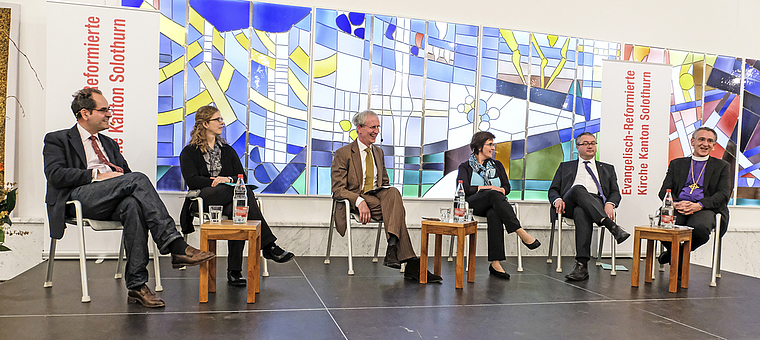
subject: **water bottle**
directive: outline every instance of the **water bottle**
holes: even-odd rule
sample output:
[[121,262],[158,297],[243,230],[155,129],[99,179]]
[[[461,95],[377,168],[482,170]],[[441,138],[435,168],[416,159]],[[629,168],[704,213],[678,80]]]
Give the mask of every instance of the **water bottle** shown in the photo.
[[463,181],[459,179],[454,200],[454,222],[464,222],[466,208],[465,193],[463,187]]
[[236,184],[234,188],[233,201],[233,224],[242,224],[246,223],[248,210],[247,201],[247,192],[246,187],[244,183],[243,175],[239,174]]
[[660,216],[661,220],[660,221],[663,228],[669,229],[673,228],[675,216],[674,215],[674,208],[671,190],[668,188],[663,200],[663,204],[661,208]]

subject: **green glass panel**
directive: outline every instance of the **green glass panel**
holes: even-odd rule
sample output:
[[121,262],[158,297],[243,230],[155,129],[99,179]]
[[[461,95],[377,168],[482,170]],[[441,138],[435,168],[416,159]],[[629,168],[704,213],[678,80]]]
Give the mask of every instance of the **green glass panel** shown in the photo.
[[557,169],[563,158],[562,146],[558,144],[532,153],[531,153],[526,156],[526,179],[552,180]]
[[512,190],[507,196],[508,199],[513,201],[516,200],[521,200],[522,198],[522,191],[520,191]]
[[403,189],[402,194],[403,197],[418,197],[419,186],[417,185],[403,185]]
[[511,160],[510,163],[509,179],[515,180],[522,179],[524,178],[523,173],[523,165],[524,159],[517,159],[515,160]]
[[547,201],[548,203],[548,195],[546,191],[540,191],[526,190],[524,200],[543,201]]
[[306,183],[305,179],[306,175],[306,171],[303,171],[299,176],[294,182],[291,186],[300,194],[305,194],[306,192]]
[[421,188],[422,188],[422,192],[420,196],[424,196],[427,192],[434,184],[423,184]]

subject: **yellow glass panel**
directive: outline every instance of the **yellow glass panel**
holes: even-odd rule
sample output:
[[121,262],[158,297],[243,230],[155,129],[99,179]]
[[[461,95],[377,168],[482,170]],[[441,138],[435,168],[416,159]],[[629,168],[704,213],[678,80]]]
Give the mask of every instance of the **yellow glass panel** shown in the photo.
[[333,55],[327,58],[320,60],[315,60],[314,65],[314,78],[320,78],[329,75],[335,72],[337,68],[337,54],[333,54]]
[[276,46],[275,44],[265,32],[257,30],[254,29],[254,31],[259,38],[262,43],[265,47],[271,53],[276,54]]
[[230,124],[237,120],[237,118],[223,91],[217,82],[212,72],[209,68],[206,63],[200,63],[195,69],[206,88],[224,120],[226,124]]
[[191,25],[203,35],[205,35],[205,19],[201,16],[191,7],[189,7],[189,20],[188,18],[190,25]]
[[293,52],[290,56],[290,59],[294,61],[295,64],[305,72],[308,73],[309,61],[309,56],[302,50],[300,46],[298,46]]
[[288,70],[288,83],[293,91],[300,100],[304,103],[308,103],[308,91],[304,85],[300,81],[294,73],[290,70]]
[[235,68],[225,60],[222,69],[220,73],[218,82],[222,91],[227,91],[231,82],[231,81]]
[[180,45],[185,46],[185,28],[163,15],[161,15],[160,20],[160,32],[173,41]]

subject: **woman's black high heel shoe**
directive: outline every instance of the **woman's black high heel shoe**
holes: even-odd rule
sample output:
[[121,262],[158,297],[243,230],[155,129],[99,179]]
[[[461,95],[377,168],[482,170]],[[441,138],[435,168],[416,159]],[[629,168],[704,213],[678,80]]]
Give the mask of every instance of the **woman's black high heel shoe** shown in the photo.
[[523,244],[531,250],[533,250],[537,248],[541,245],[540,241],[537,239],[535,239],[535,241],[533,243],[529,244],[523,241],[522,242]]
[[501,279],[508,280],[510,279],[510,275],[508,273],[504,272],[497,271],[497,270],[493,268],[492,264],[490,265],[489,266],[489,271],[491,276],[494,276]]

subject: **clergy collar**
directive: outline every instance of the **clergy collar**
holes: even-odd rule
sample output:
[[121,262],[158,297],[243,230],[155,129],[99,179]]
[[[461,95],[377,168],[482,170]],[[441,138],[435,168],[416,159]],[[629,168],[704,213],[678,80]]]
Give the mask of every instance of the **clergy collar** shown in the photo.
[[692,155],[691,158],[696,161],[707,161],[709,159],[709,155],[703,157],[699,157],[694,155]]

